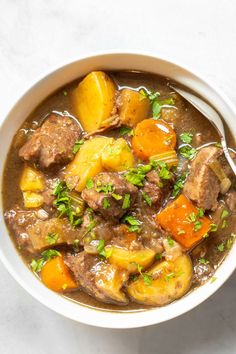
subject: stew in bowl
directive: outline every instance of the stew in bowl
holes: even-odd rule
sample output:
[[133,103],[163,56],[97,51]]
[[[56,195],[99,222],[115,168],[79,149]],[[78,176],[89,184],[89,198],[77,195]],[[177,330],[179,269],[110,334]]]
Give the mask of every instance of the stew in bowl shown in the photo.
[[[166,305],[205,283],[215,281],[215,272],[232,246],[236,235],[236,200],[235,177],[224,157],[217,132],[207,119],[171,89],[167,78],[143,72],[119,71],[94,71],[82,78],[74,81],[51,94],[29,115],[13,139],[5,166],[3,184],[4,217],[12,239],[23,259],[33,272],[48,288],[80,303],[103,309],[124,310],[141,309]],[[226,129],[231,155],[235,159],[235,144],[230,132]]]

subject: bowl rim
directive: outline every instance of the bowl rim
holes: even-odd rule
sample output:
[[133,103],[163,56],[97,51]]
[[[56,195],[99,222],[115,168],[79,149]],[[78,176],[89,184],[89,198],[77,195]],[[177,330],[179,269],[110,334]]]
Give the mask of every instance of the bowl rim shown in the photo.
[[[216,271],[222,275],[218,281],[211,284],[209,282],[192,292],[196,294],[194,302],[188,294],[177,301],[163,307],[157,307],[142,311],[128,312],[120,312],[107,311],[96,309],[73,302],[47,289],[42,283],[35,279],[40,285],[33,288],[27,283],[26,279],[23,280],[0,247],[0,258],[5,267],[17,282],[30,294],[45,306],[66,317],[79,322],[90,325],[107,328],[137,328],[157,324],[179,316],[191,310],[215,293],[231,275],[235,271],[236,265],[234,260],[236,255],[236,245],[234,245],[226,257],[227,263],[232,262],[227,272],[219,272],[223,265],[223,263]],[[69,66],[88,59],[97,59],[101,60],[103,56],[119,56],[130,55],[163,61],[170,65],[174,65],[183,70],[191,74],[202,82],[212,91],[216,93],[236,116],[236,108],[229,98],[213,83],[191,68],[165,56],[156,55],[151,52],[136,50],[138,51],[116,50],[110,50],[108,51],[98,51],[88,53],[62,65],[56,65],[54,69],[40,75],[39,79],[34,80],[32,85],[21,95],[1,122],[0,129],[1,132],[5,123],[19,102],[38,84],[44,80]],[[208,285],[208,291],[196,291],[204,287],[207,289]],[[161,314],[160,318],[156,318],[155,314]],[[14,250],[16,255],[18,250]],[[73,308],[77,306],[77,311]],[[38,293],[37,288],[41,290]],[[184,306],[181,305],[184,301]],[[82,317],[77,316],[82,314]]]

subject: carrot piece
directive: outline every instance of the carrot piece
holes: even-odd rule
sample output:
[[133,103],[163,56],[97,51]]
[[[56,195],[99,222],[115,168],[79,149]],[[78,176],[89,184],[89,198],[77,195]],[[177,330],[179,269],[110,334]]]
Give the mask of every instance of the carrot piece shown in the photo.
[[146,119],[138,123],[134,131],[134,135],[132,139],[132,147],[136,155],[141,159],[145,160],[152,156],[174,149],[176,145],[176,134],[170,125],[162,120]]
[[78,286],[74,280],[71,274],[69,269],[64,262],[63,257],[64,256],[58,256],[46,262],[43,267],[41,273],[41,278],[43,283],[50,289],[54,291],[56,291],[69,290],[78,288]]
[[197,243],[209,232],[211,227],[211,223],[210,219],[204,216],[200,216],[199,209],[195,207],[189,199],[185,195],[181,194],[178,198],[171,203],[156,216],[156,222],[161,225],[164,229],[172,235],[174,239],[178,242],[183,246],[188,249]]

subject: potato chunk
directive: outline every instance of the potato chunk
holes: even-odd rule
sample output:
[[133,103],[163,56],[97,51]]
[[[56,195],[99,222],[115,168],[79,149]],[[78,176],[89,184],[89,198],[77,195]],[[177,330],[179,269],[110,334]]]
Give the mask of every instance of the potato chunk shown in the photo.
[[24,192],[23,193],[24,206],[27,208],[37,208],[43,205],[44,201],[43,196],[40,194],[28,191]]
[[121,138],[120,138],[105,147],[102,153],[102,164],[104,168],[108,171],[117,171],[115,172],[127,170],[129,168],[133,167],[135,163],[133,155],[125,139]]
[[144,268],[146,268],[151,265],[153,261],[155,256],[155,252],[154,251],[150,249],[136,250],[129,250],[127,249],[114,246],[106,246],[105,248],[107,252],[111,252],[111,256],[109,258],[109,262],[121,268],[125,269],[129,271],[129,273],[136,273],[138,265]]
[[167,304],[183,296],[188,290],[190,288],[192,276],[192,264],[189,256],[185,255],[182,255],[173,262],[169,261],[164,261],[155,265],[155,266],[151,268],[147,274],[152,278],[150,284],[145,283],[145,279],[141,274],[136,281],[130,283],[127,289],[128,293],[133,300],[139,303],[147,305],[158,306],[162,306]]
[[102,263],[99,268],[100,268],[98,272],[96,273],[95,277],[95,281],[96,285],[99,289],[99,290],[103,292],[105,296],[117,302],[126,304],[128,301],[125,295],[121,290],[121,289],[124,284],[128,279],[128,273],[126,270],[117,268],[116,266],[110,264]]
[[119,114],[121,123],[130,127],[135,127],[139,122],[148,117],[148,115],[150,107],[150,103],[148,98],[143,98],[143,96],[138,92],[127,88],[122,90],[119,99],[119,108],[120,106]]
[[81,192],[85,186],[88,179],[93,177],[102,171],[102,166],[101,155],[104,148],[108,144],[113,142],[113,138],[101,137],[96,137],[89,140],[85,141],[76,155],[74,159],[67,167],[65,171],[65,180],[70,189],[74,188],[78,191]]
[[26,191],[36,192],[40,192],[44,190],[45,186],[44,178],[42,173],[31,167],[25,165],[23,169],[23,170],[20,181],[20,187],[21,191],[25,192]]
[[116,90],[115,86],[113,82],[108,75],[100,71],[89,73],[79,84],[77,88],[75,89],[73,97],[73,103],[75,112],[79,119],[83,127],[86,131],[90,133],[100,129],[108,126],[113,123],[111,117],[115,102]]

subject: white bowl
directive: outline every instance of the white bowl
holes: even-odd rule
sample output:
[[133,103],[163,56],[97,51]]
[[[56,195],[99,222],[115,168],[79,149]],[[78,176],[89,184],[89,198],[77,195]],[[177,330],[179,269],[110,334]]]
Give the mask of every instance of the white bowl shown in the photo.
[[[0,156],[0,172],[2,177],[4,165],[12,139],[17,130],[32,110],[46,97],[60,87],[84,75],[93,70],[101,69],[108,70],[121,70],[128,69],[145,71],[166,76],[192,89],[201,96],[206,98],[221,113],[231,130],[232,134],[236,137],[236,127],[235,123],[236,109],[226,96],[202,78],[191,71],[164,59],[159,58],[144,54],[115,52],[95,55],[77,60],[54,71],[32,86],[17,102],[3,122],[0,132],[1,149]],[[46,306],[63,315],[76,321],[100,327],[115,328],[129,328],[140,327],[160,323],[180,315],[190,310],[205,300],[217,290],[224,283],[234,270],[236,265],[236,245],[233,246],[225,260],[216,272],[217,281],[208,283],[191,292],[179,300],[164,307],[151,309],[143,311],[120,312],[99,310],[86,306],[80,305],[61,296],[49,290],[37,279],[23,262],[9,237],[3,218],[2,205],[1,200],[0,245],[0,258],[13,277],[33,296]]]

